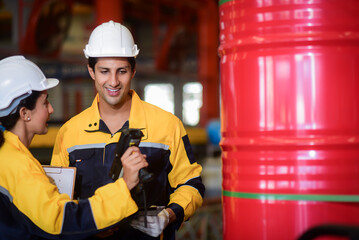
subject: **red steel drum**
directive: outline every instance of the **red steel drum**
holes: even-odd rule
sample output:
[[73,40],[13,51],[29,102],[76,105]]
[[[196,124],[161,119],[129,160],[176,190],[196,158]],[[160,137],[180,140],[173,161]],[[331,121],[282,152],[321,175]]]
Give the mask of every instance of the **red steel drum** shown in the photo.
[[221,77],[221,117],[223,176],[223,239],[228,240],[236,239],[253,240],[289,240],[298,238],[305,231],[312,227],[327,223],[359,226],[359,0],[219,0],[220,28],[220,45],[219,49]]

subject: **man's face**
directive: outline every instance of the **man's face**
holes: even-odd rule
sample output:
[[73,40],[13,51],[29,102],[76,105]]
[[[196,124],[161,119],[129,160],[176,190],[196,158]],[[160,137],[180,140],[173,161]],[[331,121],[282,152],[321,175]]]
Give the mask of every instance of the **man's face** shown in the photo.
[[121,107],[124,102],[128,96],[128,93],[130,89],[131,81],[135,73],[131,71],[131,67],[127,59],[128,58],[116,57],[103,57],[99,58],[95,66],[95,71],[88,67],[89,72],[92,78],[95,82],[95,86],[100,98],[100,103],[111,105],[113,107]]

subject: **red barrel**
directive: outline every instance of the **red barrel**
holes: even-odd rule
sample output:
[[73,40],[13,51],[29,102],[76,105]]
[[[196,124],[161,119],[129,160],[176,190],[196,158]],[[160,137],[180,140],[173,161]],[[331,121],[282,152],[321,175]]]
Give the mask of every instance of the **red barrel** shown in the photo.
[[295,239],[309,228],[325,223],[352,225],[359,225],[359,0],[219,0],[220,26],[220,43],[219,52],[221,59],[221,111],[223,178],[223,239],[228,240],[236,239],[253,240],[259,239],[274,240],[289,240]]

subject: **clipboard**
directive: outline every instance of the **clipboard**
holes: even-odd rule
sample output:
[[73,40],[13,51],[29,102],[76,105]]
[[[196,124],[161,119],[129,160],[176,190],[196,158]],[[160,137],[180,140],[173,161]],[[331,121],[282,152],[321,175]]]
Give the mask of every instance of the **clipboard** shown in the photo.
[[43,165],[43,168],[47,176],[48,176],[53,179],[60,193],[64,193],[68,195],[72,200],[73,198],[74,191],[76,172],[76,168],[74,167],[58,167],[47,165]]

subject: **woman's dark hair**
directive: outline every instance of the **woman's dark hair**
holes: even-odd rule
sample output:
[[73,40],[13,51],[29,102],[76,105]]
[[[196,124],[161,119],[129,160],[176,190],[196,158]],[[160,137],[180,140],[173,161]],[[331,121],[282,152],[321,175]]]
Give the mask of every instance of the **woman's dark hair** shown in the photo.
[[[32,91],[31,95],[24,99],[20,101],[20,102],[16,109],[15,113],[2,117],[0,117],[0,123],[5,129],[10,130],[14,127],[20,116],[19,114],[19,110],[23,107],[28,108],[26,109],[32,110],[35,108],[37,99],[38,99],[41,94],[41,91]],[[0,130],[0,147],[2,146],[5,140],[4,138],[3,131]]]
[[[95,72],[95,66],[98,60],[98,58],[96,57],[89,57],[88,62],[89,67]],[[136,65],[136,61],[135,57],[127,57],[128,62],[129,62],[131,67],[131,71],[134,72],[135,70]]]

